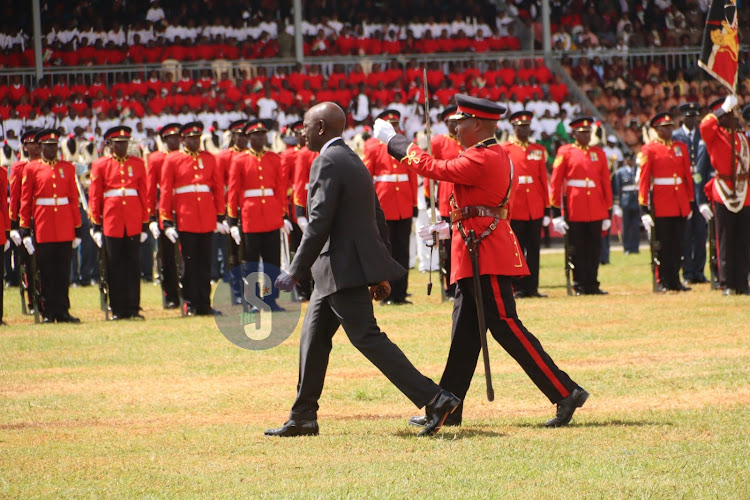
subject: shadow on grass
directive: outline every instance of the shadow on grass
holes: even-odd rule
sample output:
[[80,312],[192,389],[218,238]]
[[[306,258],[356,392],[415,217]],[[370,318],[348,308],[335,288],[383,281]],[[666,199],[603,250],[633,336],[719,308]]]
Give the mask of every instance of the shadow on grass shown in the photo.
[[[506,433],[493,430],[488,426],[484,428],[476,426],[463,426],[459,428],[451,427],[446,428],[444,427],[431,439],[457,440],[480,437],[495,438],[507,437]],[[395,436],[410,439],[415,438],[420,429],[414,427],[415,431],[403,430],[396,432]]]
[[[630,420],[612,419],[614,420],[599,421],[573,422],[565,427],[575,428],[579,427],[584,428],[615,427],[636,427],[659,426],[673,426],[671,422],[658,421],[636,420]],[[513,427],[526,428],[547,428],[543,422],[526,422],[524,423],[514,424]]]

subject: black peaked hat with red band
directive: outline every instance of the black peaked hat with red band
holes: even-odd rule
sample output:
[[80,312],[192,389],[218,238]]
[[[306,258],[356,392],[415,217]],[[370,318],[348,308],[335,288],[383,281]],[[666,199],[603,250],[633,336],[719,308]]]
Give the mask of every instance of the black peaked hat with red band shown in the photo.
[[650,121],[650,126],[653,128],[660,126],[674,125],[674,121],[670,113],[666,112],[662,112],[655,115]]
[[48,143],[58,143],[61,135],[59,131],[55,129],[44,129],[37,132],[34,142],[41,144]]
[[450,106],[446,108],[440,113],[440,117],[441,121],[446,121],[453,115],[454,115],[457,109],[457,106]]
[[197,121],[195,122],[190,122],[182,126],[180,130],[180,135],[183,137],[198,135],[202,135],[204,128],[203,124]]
[[692,102],[682,103],[684,104],[679,105],[679,110],[683,116],[695,116],[700,115],[700,104]]
[[248,122],[245,126],[243,130],[246,135],[249,135],[253,133],[260,132],[268,132],[269,128],[268,128],[266,120],[259,119],[255,119]]
[[228,130],[234,133],[244,133],[243,131],[246,125],[247,125],[247,121],[245,120],[238,120],[231,122],[229,125]]
[[489,100],[481,98],[469,96],[464,94],[456,94],[455,98],[457,105],[457,109],[455,113],[448,118],[459,120],[469,118],[474,118],[490,120],[499,120],[506,111],[505,107],[499,104]]
[[299,120],[294,122],[288,128],[294,132],[296,132],[300,131],[304,128],[303,125],[303,120]]
[[28,130],[21,135],[21,140],[22,144],[31,143],[32,143],[36,142],[35,138],[40,129],[36,128],[33,128]]
[[591,130],[594,123],[594,119],[588,115],[583,117],[579,117],[575,119],[570,122],[570,126],[571,130],[576,131],[580,131]]
[[525,110],[521,110],[514,113],[510,115],[509,120],[511,124],[516,125],[520,125],[531,124],[533,117],[533,112]]
[[125,126],[116,126],[111,128],[106,131],[103,137],[105,141],[129,141],[131,137],[132,133],[132,128]]
[[401,117],[401,113],[397,110],[393,109],[387,109],[382,112],[375,118],[380,119],[390,122],[399,122]]
[[725,100],[725,96],[715,100],[709,104],[709,108],[712,112],[716,112],[723,104]]
[[171,135],[179,134],[182,127],[182,125],[178,123],[169,123],[165,125],[159,130],[159,134],[161,137],[163,139]]

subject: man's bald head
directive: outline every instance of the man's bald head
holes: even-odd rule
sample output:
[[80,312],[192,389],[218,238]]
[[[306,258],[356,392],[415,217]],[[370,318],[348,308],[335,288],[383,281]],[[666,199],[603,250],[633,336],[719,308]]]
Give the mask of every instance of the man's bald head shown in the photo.
[[325,143],[334,138],[341,136],[346,126],[346,116],[341,107],[332,102],[324,102],[314,106],[308,110],[304,117],[303,124],[303,133],[307,140],[308,148],[312,151],[319,151]]

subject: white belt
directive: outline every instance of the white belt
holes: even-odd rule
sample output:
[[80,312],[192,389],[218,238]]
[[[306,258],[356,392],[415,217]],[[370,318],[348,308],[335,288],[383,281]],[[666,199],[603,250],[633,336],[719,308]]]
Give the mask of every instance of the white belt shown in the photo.
[[208,185],[198,184],[193,184],[189,185],[181,186],[174,189],[173,194],[179,194],[205,192],[211,192],[211,191]]
[[252,197],[256,197],[273,196],[274,194],[273,189],[266,188],[262,189],[250,189],[244,191],[244,197],[247,198]]
[[518,184],[533,184],[533,177],[524,175],[522,175],[518,177]]
[[130,196],[135,197],[139,195],[136,189],[131,189],[121,188],[119,189],[112,189],[104,192],[103,196],[104,198],[117,197],[125,197]]
[[409,180],[408,174],[386,174],[373,177],[373,182],[404,182]]
[[595,181],[588,179],[571,179],[567,181],[567,185],[571,187],[578,187],[583,188],[596,187]]
[[626,185],[628,186],[623,186],[622,191],[637,191],[638,189],[638,187],[634,185]]
[[36,205],[47,206],[57,206],[68,205],[69,201],[67,197],[61,197],[59,198],[36,198],[35,203]]
[[683,180],[679,177],[668,177],[666,178],[653,178],[653,185],[667,185],[671,186],[676,185],[681,185]]

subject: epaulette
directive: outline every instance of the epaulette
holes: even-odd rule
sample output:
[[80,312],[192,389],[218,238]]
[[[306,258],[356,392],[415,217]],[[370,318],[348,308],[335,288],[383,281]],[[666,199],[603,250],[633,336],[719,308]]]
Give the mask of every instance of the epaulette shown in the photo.
[[497,140],[494,136],[484,140],[476,144],[474,147],[481,148],[485,147],[489,147],[497,144]]

